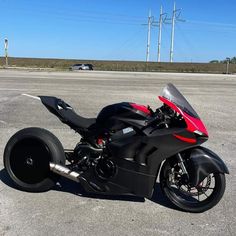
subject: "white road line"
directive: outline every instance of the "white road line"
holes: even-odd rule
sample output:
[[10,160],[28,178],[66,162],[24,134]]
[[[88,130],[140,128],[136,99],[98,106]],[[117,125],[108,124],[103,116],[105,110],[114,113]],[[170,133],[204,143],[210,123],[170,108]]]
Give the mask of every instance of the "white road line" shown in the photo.
[[38,96],[35,96],[27,94],[21,94],[21,95],[29,97],[34,99],[41,100]]
[[1,91],[25,91],[25,89],[21,89],[7,88],[0,88]]
[[6,124],[8,123],[2,120],[0,120],[0,123]]

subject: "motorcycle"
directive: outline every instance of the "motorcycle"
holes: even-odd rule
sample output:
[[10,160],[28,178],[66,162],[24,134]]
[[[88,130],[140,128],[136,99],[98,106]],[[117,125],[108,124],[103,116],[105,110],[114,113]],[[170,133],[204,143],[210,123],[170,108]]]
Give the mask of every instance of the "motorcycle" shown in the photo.
[[46,108],[64,123],[77,132],[82,137],[73,150],[64,150],[62,145],[58,138],[45,129],[32,127],[23,129],[12,136],[5,147],[4,156],[4,165],[10,177],[18,188],[24,191],[39,192],[50,190],[58,181],[59,177],[63,176],[79,183],[88,193],[112,195],[135,195],[151,199],[158,176],[162,192],[175,206],[184,211],[191,212],[203,212],[215,206],[223,196],[225,189],[225,174],[229,174],[228,169],[219,156],[201,145],[208,140],[208,132],[198,115],[188,102],[173,84],[168,84],[164,89],[161,96],[158,96],[163,105],[154,111],[150,107],[128,102],[123,102],[106,106],[100,112],[96,118],[85,118],[75,113],[72,107],[61,99],[55,97],[26,95],[40,100]]

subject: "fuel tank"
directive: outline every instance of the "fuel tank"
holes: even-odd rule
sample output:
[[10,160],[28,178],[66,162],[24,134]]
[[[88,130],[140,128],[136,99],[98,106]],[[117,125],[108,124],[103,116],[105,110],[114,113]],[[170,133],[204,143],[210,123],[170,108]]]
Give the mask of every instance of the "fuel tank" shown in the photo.
[[145,125],[146,121],[151,114],[151,111],[145,106],[133,103],[123,102],[121,102],[104,107],[98,115],[97,118],[97,123],[104,128],[105,128],[111,131],[115,131],[123,129],[127,127],[127,126],[131,126],[139,128],[141,128]]

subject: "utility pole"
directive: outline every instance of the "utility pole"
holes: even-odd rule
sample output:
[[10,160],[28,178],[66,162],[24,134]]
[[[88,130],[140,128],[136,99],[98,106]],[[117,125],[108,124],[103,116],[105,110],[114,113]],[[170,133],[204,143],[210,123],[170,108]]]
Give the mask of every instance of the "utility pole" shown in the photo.
[[[158,48],[157,61],[160,62],[161,60],[161,45],[162,41],[161,43],[162,39],[162,25],[165,24],[166,24],[167,16],[167,14],[165,13],[163,13],[163,9],[161,5],[160,11],[159,22],[154,22],[158,24],[154,26],[158,26],[159,27],[158,40]],[[163,17],[163,16],[165,16],[164,20]]]
[[147,45],[146,58],[146,62],[149,62],[150,58],[150,48],[151,32],[151,27],[153,19],[151,15],[151,10],[149,10],[148,23],[148,30],[147,41]]
[[176,13],[176,5],[174,1],[174,7],[172,17],[172,27],[171,36],[171,40],[170,55],[170,62],[173,62],[173,58],[174,46],[174,37],[175,29]]
[[230,58],[228,56],[226,59],[226,74],[229,74],[229,70]]
[[171,39],[170,54],[170,62],[173,62],[174,49],[174,45],[175,29],[175,25],[176,21],[184,22],[186,21],[179,18],[181,13],[181,9],[176,9],[176,5],[174,1],[174,7],[171,22],[172,20],[172,24]]
[[163,14],[162,11],[162,7],[161,5],[160,12],[159,23],[159,27],[158,42],[158,60],[156,61],[160,62],[161,55],[161,51],[159,50],[161,50],[161,46],[162,32],[162,21],[163,23],[162,18]]
[[[157,57],[157,61],[160,62],[161,60],[161,49],[162,33],[162,25],[165,24],[170,24],[165,21],[170,19],[167,19],[167,14],[165,13],[163,13],[163,9],[161,5],[160,12],[159,20],[158,22],[154,21],[152,22],[155,23],[151,25],[159,27],[158,40],[158,44]],[[165,18],[162,17],[166,16],[165,17]]]
[[5,66],[7,69],[8,65],[8,40],[9,39],[5,38],[5,45],[4,43],[5,49]]

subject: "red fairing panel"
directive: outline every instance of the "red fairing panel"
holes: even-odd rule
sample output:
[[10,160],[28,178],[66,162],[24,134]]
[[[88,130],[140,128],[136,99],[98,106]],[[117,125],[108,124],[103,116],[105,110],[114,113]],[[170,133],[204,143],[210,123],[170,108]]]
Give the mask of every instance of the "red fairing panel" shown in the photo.
[[207,136],[208,136],[208,132],[205,126],[201,120],[193,117],[184,112],[183,113],[184,114],[183,116],[187,124],[188,128],[188,130],[193,132],[197,130],[203,133]]
[[173,136],[182,141],[190,143],[194,143],[193,144],[197,142],[197,140],[195,139],[189,138],[175,134],[173,134]]
[[199,131],[208,136],[208,132],[202,121],[200,119],[196,118],[193,117],[184,112],[178,107],[173,103],[163,97],[159,96],[159,99],[164,103],[183,116],[187,125],[187,130],[191,132],[198,131]]
[[135,109],[143,112],[149,115],[152,113],[150,111],[146,106],[133,103],[130,103],[131,106]]

